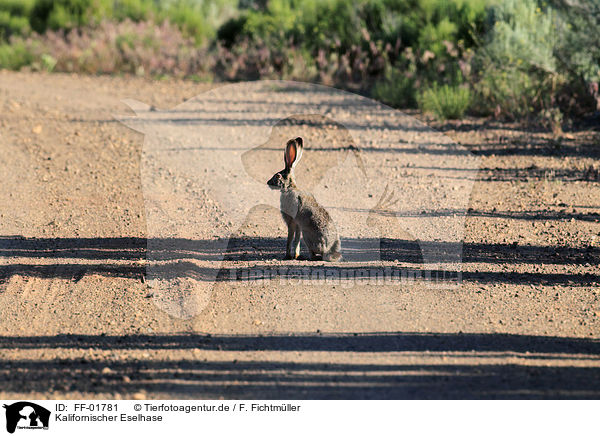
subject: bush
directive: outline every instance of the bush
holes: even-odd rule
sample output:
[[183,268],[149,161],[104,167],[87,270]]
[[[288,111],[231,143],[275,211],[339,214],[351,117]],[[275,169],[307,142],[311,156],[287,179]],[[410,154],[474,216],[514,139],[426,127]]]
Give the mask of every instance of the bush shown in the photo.
[[[557,127],[565,114],[578,116],[600,107],[600,2],[588,0],[358,0],[171,0],[163,2],[152,0],[0,0],[0,43],[10,41],[16,46],[1,45],[1,66],[18,69],[25,65],[46,70],[183,76],[201,80],[209,75],[226,80],[273,78],[314,81],[367,94],[395,107],[420,106],[442,118],[461,116],[471,101],[470,111],[516,118],[543,117]],[[426,90],[416,96],[416,89]]]
[[214,37],[217,28],[235,12],[235,0],[172,0],[163,3],[152,0],[36,0],[31,9],[30,20],[31,26],[37,33],[43,33],[47,30],[70,30],[83,27],[96,27],[104,20],[121,22],[127,20],[136,22],[145,21],[152,21],[159,25],[166,20],[175,25],[187,36],[193,37],[197,44],[202,44],[208,39]]
[[[593,2],[579,2],[571,7],[564,7],[561,0],[554,1],[563,8],[555,9],[548,6],[543,7],[535,0],[503,0],[488,9],[488,24],[484,40],[473,61],[475,75],[471,78],[477,95],[475,107],[481,112],[507,116],[513,119],[536,117],[548,118],[545,114],[561,111],[575,115],[580,115],[600,107],[600,97],[593,95],[600,76],[600,5]],[[552,116],[555,121],[562,116]]]
[[30,11],[33,5],[33,0],[26,1],[12,0],[0,0],[0,40],[8,41],[12,35],[19,35],[23,36],[27,35],[30,31],[29,17]]
[[239,17],[235,17],[228,20],[218,29],[217,34],[217,39],[224,47],[230,48],[234,45],[241,34],[242,34],[247,22],[247,16],[241,16]]
[[600,94],[599,90],[600,78],[600,3],[591,1],[567,2],[563,0],[553,0],[557,12],[557,24],[558,30],[557,43],[554,50],[559,66],[568,75],[568,83],[561,89],[557,99],[563,111],[569,112],[576,116],[594,110],[600,110]]
[[406,73],[402,73],[395,69],[390,69],[386,74],[384,79],[376,83],[372,91],[372,96],[376,99],[394,107],[413,107],[416,105],[415,90],[415,79]]
[[[270,0],[264,9],[252,9],[242,12],[241,16],[227,22],[218,30],[218,38],[226,47],[231,47],[237,42],[248,40],[267,41],[269,45],[278,48],[285,45],[292,45],[308,52],[315,58],[348,58],[349,66],[353,76],[358,77],[366,70],[366,82],[362,88],[368,89],[372,81],[382,81],[386,67],[412,62],[425,81],[445,81],[445,76],[452,77],[457,73],[457,63],[464,51],[475,44],[474,33],[483,27],[486,0],[431,0],[426,2],[389,0],[362,0],[351,2],[340,0]],[[411,48],[413,59],[405,59],[403,55],[407,48]]]
[[307,53],[293,46],[273,47],[261,41],[251,40],[246,40],[237,43],[231,49],[224,46],[218,46],[214,57],[216,61],[214,72],[219,78],[227,80],[257,80],[261,78],[308,81],[315,81],[317,77],[317,72],[314,66],[314,62]]
[[28,18],[20,16],[11,16],[8,12],[0,10],[0,40],[8,40],[11,36],[16,35],[24,35],[28,34],[30,30]]
[[95,28],[67,31],[48,31],[41,37],[13,41],[13,46],[21,48],[13,57],[13,65],[18,65],[17,69],[25,65],[30,65],[35,69],[98,74],[111,74],[128,73],[137,75],[154,76],[169,75],[179,77],[205,77],[213,68],[213,60],[201,49],[197,48],[193,40],[184,36],[180,30],[167,21],[157,27],[153,22],[142,22],[136,23],[129,20],[120,23],[102,22]]
[[475,88],[478,94],[479,109],[485,112],[494,112],[514,118],[521,118],[548,107],[553,103],[553,92],[563,80],[557,69],[557,64],[553,51],[557,39],[553,13],[550,9],[542,11],[535,0],[504,0],[498,4],[489,8],[488,24],[489,28],[484,44],[475,57],[474,64],[477,70],[478,78]]
[[448,85],[438,86],[437,84],[432,87],[427,89],[419,95],[418,102],[421,110],[435,114],[437,118],[441,120],[448,119],[458,119],[463,117],[471,102],[471,94],[469,88],[462,86],[452,86]]
[[11,43],[0,45],[0,68],[15,70],[20,70],[23,66],[31,65],[35,58],[35,56],[25,42],[21,41],[12,41]]
[[555,47],[555,54],[559,62],[571,68],[587,82],[600,82],[600,3],[596,1],[588,1],[570,2],[555,0],[556,8],[559,12],[557,19],[557,43]]
[[109,3],[105,0],[92,1],[90,0],[36,0],[31,12],[31,26],[36,32],[42,33],[49,29],[52,30],[70,30],[74,28],[94,24],[100,21],[101,17],[111,14]]
[[34,4],[35,0],[0,0],[0,11],[7,12],[10,16],[24,17],[28,17]]
[[236,9],[234,0],[174,0],[165,3],[159,7],[158,15],[161,20],[167,20],[178,27],[186,37],[192,37],[198,45],[202,44],[215,37],[218,27],[235,14]]
[[107,9],[112,8],[110,18],[118,21],[131,20],[136,22],[149,20],[152,19],[155,13],[155,8],[153,2],[146,0],[120,0],[115,2],[111,5],[107,5]]

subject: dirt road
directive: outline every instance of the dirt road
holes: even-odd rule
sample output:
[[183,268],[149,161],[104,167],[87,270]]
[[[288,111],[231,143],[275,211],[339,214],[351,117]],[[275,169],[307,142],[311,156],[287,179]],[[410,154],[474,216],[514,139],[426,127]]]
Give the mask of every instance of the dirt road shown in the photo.
[[[476,120],[432,125],[479,157],[482,170],[470,173],[474,179],[465,225],[461,286],[453,290],[432,288],[424,281],[346,287],[327,284],[317,286],[293,280],[282,286],[279,277],[259,282],[220,278],[200,311],[185,319],[162,310],[147,280],[147,238],[158,226],[149,220],[144,199],[142,155],[144,136],[114,119],[115,114],[132,114],[122,100],[132,98],[151,105],[149,111],[172,108],[209,89],[208,85],[174,81],[0,72],[0,397],[44,398],[600,398],[600,305],[599,296],[600,224],[599,133],[591,129],[570,132],[561,140],[513,125]],[[304,261],[283,262],[286,229],[275,207],[254,207],[240,227],[232,229],[227,216],[205,197],[200,214],[214,220],[214,226],[177,233],[177,241],[214,269],[223,267],[206,253],[203,241],[219,240],[232,231],[225,267],[232,269],[325,266]],[[339,128],[299,119],[278,129],[282,138],[299,130],[316,145],[303,159],[297,179],[312,190],[311,176],[349,150],[341,147],[347,139]],[[374,228],[383,229],[380,264],[390,268],[419,270],[423,261],[418,244],[385,214],[375,216]],[[364,159],[380,159],[392,165],[408,191],[414,171],[432,175],[436,170],[421,152],[417,166],[393,161],[409,154],[409,148],[387,149],[385,128],[361,152]],[[277,134],[261,149],[242,158],[251,177],[265,181],[281,166]],[[257,102],[241,94],[234,110],[257,115]],[[366,217],[381,192],[382,186],[373,188],[373,203],[352,210],[358,220]],[[341,225],[342,239],[363,241],[361,229]],[[208,102],[201,108],[207,115],[230,110]],[[219,177],[219,167],[214,174],[200,175],[200,183]]]

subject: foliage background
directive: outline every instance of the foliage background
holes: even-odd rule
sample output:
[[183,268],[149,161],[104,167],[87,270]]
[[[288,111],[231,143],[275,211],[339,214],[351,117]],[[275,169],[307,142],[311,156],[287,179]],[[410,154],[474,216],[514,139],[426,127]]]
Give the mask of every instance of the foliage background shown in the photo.
[[418,106],[440,118],[462,118],[466,112],[529,121],[543,121],[556,128],[567,118],[583,117],[600,109],[600,1],[589,0],[238,0],[0,0],[0,68],[108,74],[133,74],[161,78],[171,76],[185,77],[195,80],[246,80],[276,78],[312,81],[348,89],[374,97],[390,105],[406,108]]

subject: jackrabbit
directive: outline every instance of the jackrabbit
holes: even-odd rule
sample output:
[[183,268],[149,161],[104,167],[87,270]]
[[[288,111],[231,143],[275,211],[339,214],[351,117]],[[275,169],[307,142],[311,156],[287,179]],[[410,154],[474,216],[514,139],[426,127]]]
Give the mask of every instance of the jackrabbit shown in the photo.
[[285,259],[298,259],[300,252],[300,237],[302,237],[309,251],[311,260],[337,261],[341,259],[341,246],[335,225],[329,214],[315,199],[310,193],[299,190],[293,180],[295,167],[302,155],[303,145],[303,139],[300,137],[287,141],[284,157],[285,168],[274,175],[267,183],[271,189],[277,189],[281,190],[280,205],[282,216],[288,227],[288,233]]

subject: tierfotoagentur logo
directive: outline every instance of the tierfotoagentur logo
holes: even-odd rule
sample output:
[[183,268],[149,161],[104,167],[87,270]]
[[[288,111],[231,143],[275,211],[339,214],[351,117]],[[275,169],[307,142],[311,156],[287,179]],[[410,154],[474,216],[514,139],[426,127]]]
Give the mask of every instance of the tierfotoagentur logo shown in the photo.
[[21,401],[8,405],[4,405],[6,418],[6,430],[10,433],[14,433],[16,429],[48,429],[51,412],[43,407],[31,402]]
[[[480,160],[459,144],[408,115],[362,96],[318,85],[281,81],[260,81],[220,86],[170,109],[161,110],[134,100],[125,101],[136,115],[118,117],[124,124],[145,134],[141,165],[141,173],[148,232],[146,276],[157,305],[172,315],[183,318],[195,316],[206,307],[217,282],[247,286],[268,280],[279,286],[315,285],[370,286],[421,283],[434,288],[450,288],[460,285],[464,220]],[[302,228],[302,250],[295,249],[299,232],[293,233],[295,224],[285,226],[279,211],[290,207],[297,211],[310,200],[334,223],[327,230],[332,245],[334,228],[340,240],[339,255],[318,256],[318,237]],[[279,192],[289,169],[293,166],[295,187],[304,194],[291,203]],[[298,148],[290,151],[285,144],[297,137]]]

